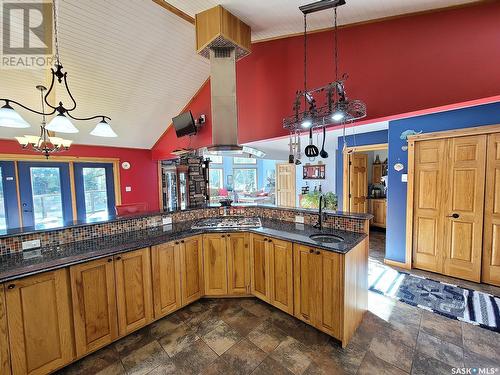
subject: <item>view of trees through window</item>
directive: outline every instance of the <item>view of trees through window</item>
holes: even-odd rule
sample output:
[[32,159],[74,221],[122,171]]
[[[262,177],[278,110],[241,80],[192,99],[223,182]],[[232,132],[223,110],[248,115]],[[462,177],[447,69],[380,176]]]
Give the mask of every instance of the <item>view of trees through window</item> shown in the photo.
[[217,168],[211,168],[209,174],[209,186],[210,190],[219,191],[217,190],[223,188],[223,169]]
[[255,168],[249,169],[251,168],[244,168],[246,169],[240,168],[242,169],[234,169],[233,172],[234,186],[234,190],[238,192],[253,192],[257,190],[257,171]]
[[32,167],[30,170],[31,183],[32,187],[33,210],[35,223],[35,227],[40,228],[49,228],[63,225],[64,221],[63,214],[61,186],[60,171],[58,167]]
[[82,169],[84,186],[85,204],[87,219],[105,219],[109,217],[106,178],[106,172],[105,168],[99,168],[95,167],[87,168],[86,167]]

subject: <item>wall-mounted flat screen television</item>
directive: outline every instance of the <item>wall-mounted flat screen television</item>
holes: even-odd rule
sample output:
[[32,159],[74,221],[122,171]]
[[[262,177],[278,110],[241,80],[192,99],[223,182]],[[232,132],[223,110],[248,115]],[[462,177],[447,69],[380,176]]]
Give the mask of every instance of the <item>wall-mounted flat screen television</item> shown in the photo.
[[178,138],[188,135],[196,134],[196,125],[193,117],[191,111],[180,114],[172,119],[173,124],[176,134]]

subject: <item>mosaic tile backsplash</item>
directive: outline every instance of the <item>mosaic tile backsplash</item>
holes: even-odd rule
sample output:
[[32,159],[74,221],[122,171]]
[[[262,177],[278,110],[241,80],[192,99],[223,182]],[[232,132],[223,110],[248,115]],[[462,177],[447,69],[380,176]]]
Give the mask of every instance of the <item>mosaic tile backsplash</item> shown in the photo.
[[[147,216],[120,220],[106,223],[98,223],[44,232],[39,232],[3,238],[0,238],[0,255],[4,255],[22,251],[22,242],[32,240],[40,239],[42,247],[58,245],[139,230],[162,225],[162,217],[171,217],[174,222],[184,221],[224,215],[245,216],[256,216],[293,222],[297,214],[303,216],[305,225],[311,225],[317,223],[317,214],[303,212],[298,210],[269,207],[232,207],[230,208],[206,208]],[[325,227],[361,233],[365,231],[365,219],[347,217],[327,216],[324,225]]]

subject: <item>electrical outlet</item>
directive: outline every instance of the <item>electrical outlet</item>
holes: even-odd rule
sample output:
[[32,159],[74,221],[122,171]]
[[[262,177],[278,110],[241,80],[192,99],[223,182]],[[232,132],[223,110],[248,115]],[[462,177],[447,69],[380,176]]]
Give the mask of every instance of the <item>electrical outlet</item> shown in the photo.
[[132,190],[131,186],[126,186],[125,189],[126,192],[131,192]]
[[172,224],[172,217],[168,216],[169,217],[163,217],[162,220],[162,224],[164,225],[168,225]]
[[41,247],[41,243],[40,239],[36,239],[38,240],[24,241],[22,243],[22,250],[27,250]]
[[299,215],[296,215],[295,218],[295,223],[305,224],[304,223],[304,217]]
[[408,180],[408,175],[406,174],[402,174],[401,177],[401,181],[403,182],[407,182]]

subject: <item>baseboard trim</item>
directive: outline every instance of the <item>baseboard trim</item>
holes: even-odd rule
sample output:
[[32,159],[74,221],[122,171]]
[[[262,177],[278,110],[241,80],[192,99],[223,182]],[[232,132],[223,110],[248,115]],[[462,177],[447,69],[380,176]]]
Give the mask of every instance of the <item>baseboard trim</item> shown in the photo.
[[400,262],[388,259],[384,259],[384,264],[391,266],[393,266],[409,270],[411,269],[411,265],[405,262]]

